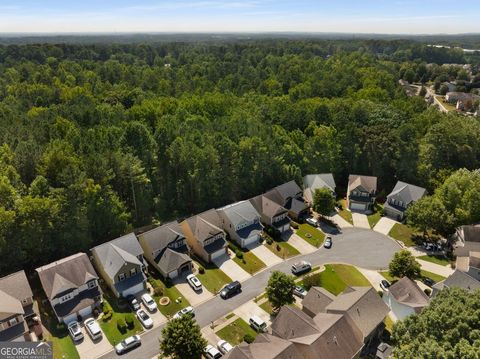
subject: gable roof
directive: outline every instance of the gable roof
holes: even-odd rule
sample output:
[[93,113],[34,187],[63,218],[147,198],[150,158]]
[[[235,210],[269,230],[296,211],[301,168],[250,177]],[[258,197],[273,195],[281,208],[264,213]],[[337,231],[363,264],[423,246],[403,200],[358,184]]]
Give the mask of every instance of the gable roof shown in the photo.
[[22,270],[0,278],[0,290],[5,292],[21,301],[25,299],[33,297],[33,294],[24,270]]
[[423,308],[429,304],[429,298],[421,289],[416,283],[407,277],[403,277],[395,283],[389,288],[389,292],[392,297],[398,302],[405,305],[409,306],[413,308]]
[[138,235],[139,241],[147,246],[149,251],[153,254],[154,253],[165,250],[169,244],[180,238],[185,238],[185,237],[178,222],[174,221],[162,225],[151,230]]
[[433,288],[440,290],[444,289],[445,287],[450,288],[461,288],[469,291],[473,291],[479,289],[480,289],[480,282],[466,273],[457,269],[448,277],[444,280],[434,285]]
[[388,198],[393,197],[397,198],[403,202],[407,204],[417,201],[421,198],[426,194],[426,189],[421,187],[409,184],[404,182],[398,181],[392,191],[387,197]]
[[463,230],[463,240],[466,242],[480,242],[480,222],[479,224],[465,225],[460,228]]
[[373,192],[377,190],[377,177],[371,176],[367,176],[351,174],[350,176],[349,174],[348,187],[349,191],[358,187],[362,187],[365,190],[369,192]]
[[225,233],[221,228],[221,221],[219,216],[215,209],[210,209],[210,210],[189,218],[186,220],[192,231],[192,232],[197,240],[203,243],[207,239],[220,233]]
[[281,198],[282,198],[284,203],[288,198],[292,198],[303,195],[302,194],[302,190],[301,189],[294,180],[290,181],[275,187],[272,191],[276,191]]
[[234,348],[234,349],[223,357],[226,359],[300,359],[304,359],[293,343],[278,337],[266,333],[262,333],[258,334],[254,342],[250,344],[242,343]]
[[259,219],[260,215],[251,203],[251,202],[245,200],[245,201],[236,202],[216,210],[219,212],[222,212],[228,219],[231,223],[234,228],[238,225],[242,224],[246,221],[252,221],[256,219]]
[[270,218],[274,217],[281,214],[288,212],[283,206],[270,199],[264,195],[260,195],[250,199],[250,202],[258,212]]
[[49,299],[53,299],[61,294],[77,288],[98,277],[93,267],[85,253],[78,253],[73,255],[51,263],[36,269],[45,292]]
[[304,188],[309,188],[313,190],[321,188],[327,188],[334,192],[336,186],[333,175],[332,173],[325,173],[321,174],[313,174],[307,175],[303,177],[303,184]]
[[0,320],[8,318],[12,316],[25,313],[22,305],[20,300],[10,295],[2,290],[0,290]]
[[321,287],[317,287],[315,286],[310,289],[305,297],[302,301],[302,307],[315,315],[321,312],[324,312],[326,307],[335,300],[336,297],[325,289]]

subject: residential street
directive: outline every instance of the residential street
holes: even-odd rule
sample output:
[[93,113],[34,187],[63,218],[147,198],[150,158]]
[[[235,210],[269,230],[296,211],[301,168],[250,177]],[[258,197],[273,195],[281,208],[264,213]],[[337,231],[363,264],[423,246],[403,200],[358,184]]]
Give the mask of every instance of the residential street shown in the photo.
[[[319,248],[316,252],[295,257],[275,265],[264,271],[260,272],[242,283],[242,293],[228,300],[224,300],[217,296],[195,308],[196,319],[200,326],[203,327],[233,311],[263,292],[271,272],[277,270],[289,273],[292,264],[303,259],[311,262],[313,266],[329,263],[347,263],[367,269],[379,270],[387,268],[389,263],[395,252],[401,249],[399,245],[389,238],[379,233],[370,230],[354,228],[344,228],[340,234],[333,236],[333,245],[331,249]],[[159,354],[159,338],[163,325],[142,335],[142,346],[123,356],[125,359],[151,358]],[[100,357],[103,359],[116,358],[116,353],[112,351]]]

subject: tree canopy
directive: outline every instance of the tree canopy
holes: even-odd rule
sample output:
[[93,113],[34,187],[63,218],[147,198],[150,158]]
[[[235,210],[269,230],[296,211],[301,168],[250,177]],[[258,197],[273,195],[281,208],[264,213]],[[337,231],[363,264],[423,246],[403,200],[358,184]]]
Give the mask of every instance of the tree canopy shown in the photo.
[[324,216],[328,216],[334,211],[336,202],[331,192],[328,188],[321,188],[314,191],[313,201],[313,205],[312,207],[314,211]]
[[415,279],[420,277],[421,271],[420,265],[410,251],[405,249],[395,253],[394,256],[389,265],[389,274],[393,277],[397,277],[401,278],[406,276],[411,279]]
[[281,306],[294,303],[293,291],[295,286],[295,282],[293,277],[282,272],[274,271],[271,275],[268,282],[266,289],[267,297],[272,306],[275,311],[279,310]]

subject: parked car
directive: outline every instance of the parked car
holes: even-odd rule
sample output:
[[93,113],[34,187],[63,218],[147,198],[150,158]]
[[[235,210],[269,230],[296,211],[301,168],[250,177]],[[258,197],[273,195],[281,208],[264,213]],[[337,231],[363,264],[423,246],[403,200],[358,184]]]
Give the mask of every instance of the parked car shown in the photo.
[[83,332],[82,334],[81,328],[78,322],[77,321],[73,321],[68,324],[68,331],[71,337],[74,342],[77,342],[83,339],[84,337]]
[[301,261],[292,265],[291,272],[296,275],[298,275],[310,271],[312,267],[310,262],[305,261]]
[[196,291],[201,291],[202,289],[202,285],[200,281],[195,275],[191,274],[189,274],[186,278],[188,283],[192,289],[193,289]]
[[205,349],[205,357],[208,359],[218,359],[222,357],[222,354],[220,353],[218,349],[211,345],[207,345],[207,346]]
[[222,354],[226,354],[232,350],[233,350],[233,346],[231,344],[224,340],[220,340],[217,344],[217,346],[219,350]]
[[87,333],[88,333],[92,340],[97,340],[102,338],[102,332],[98,323],[97,322],[94,318],[88,318],[88,319],[84,321]]
[[132,295],[128,295],[126,298],[126,299],[131,310],[135,312],[141,308],[139,307],[141,307],[139,302],[136,298],[136,297]]
[[220,293],[220,295],[223,299],[227,299],[236,294],[240,292],[241,292],[241,286],[240,282],[236,281],[233,281],[225,286]]
[[141,345],[141,339],[139,335],[134,335],[125,339],[115,346],[115,350],[117,354],[123,354]]
[[327,248],[328,249],[332,247],[332,238],[329,236],[327,236],[324,243],[324,248]]
[[139,309],[136,313],[136,315],[139,320],[145,328],[149,329],[149,328],[153,327],[153,321],[152,319],[145,310],[141,309]]
[[262,319],[255,315],[254,315],[249,319],[249,323],[252,328],[258,332],[265,332],[267,328],[267,324]]
[[388,291],[388,289],[391,285],[391,283],[387,280],[381,280],[380,285],[381,289],[385,291]]
[[293,292],[293,294],[297,296],[298,297],[303,299],[307,294],[308,293],[306,289],[300,286],[295,286]]
[[430,287],[432,287],[435,283],[435,281],[430,278],[424,278],[422,281],[424,284]]
[[194,309],[193,307],[189,306],[187,307],[186,307],[177,312],[173,317],[175,319],[179,318],[186,314],[191,314],[193,318],[195,316]]
[[316,218],[310,217],[306,219],[306,222],[314,227],[318,227],[319,226],[319,222]]
[[150,312],[155,312],[157,309],[157,305],[153,298],[147,293],[146,293],[141,296],[141,299],[143,303],[147,308]]

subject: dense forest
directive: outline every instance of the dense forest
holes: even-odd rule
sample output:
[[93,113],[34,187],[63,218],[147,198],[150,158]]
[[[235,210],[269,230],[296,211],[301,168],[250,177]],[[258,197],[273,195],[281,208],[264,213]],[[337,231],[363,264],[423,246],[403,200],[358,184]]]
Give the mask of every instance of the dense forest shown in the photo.
[[422,97],[407,97],[398,82],[408,69],[417,80],[438,78],[426,64],[461,63],[468,61],[458,49],[442,49],[402,40],[254,40],[215,42],[176,42],[121,44],[16,44],[0,46],[0,258],[1,274],[23,267],[33,267],[78,251],[83,251],[135,228],[180,217],[256,195],[278,184],[310,173],[333,172],[340,188],[344,186],[349,173],[377,175],[382,194],[388,193],[398,179],[427,187],[431,193],[457,168],[480,168],[480,124],[477,118],[443,114],[427,105]]

